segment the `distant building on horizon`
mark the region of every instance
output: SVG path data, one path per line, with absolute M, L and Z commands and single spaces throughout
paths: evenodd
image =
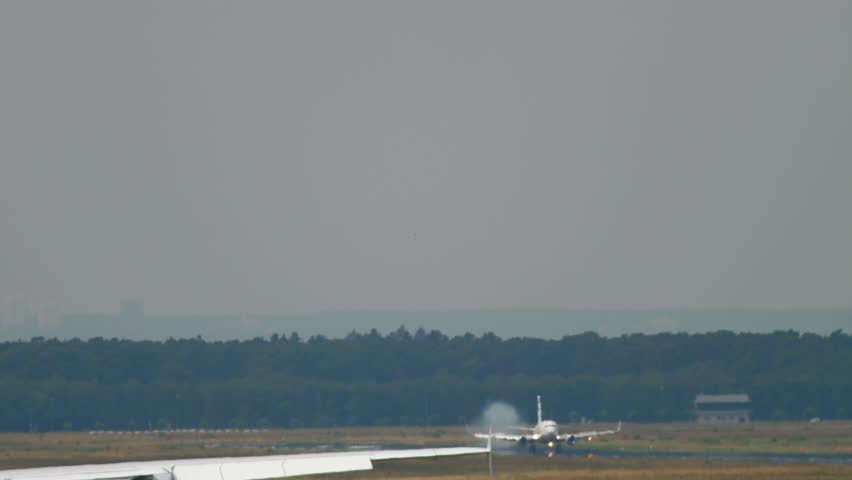
M 17 295 L 7 299 L 5 303 L 6 311 L 4 318 L 4 322 L 6 326 L 15 327 L 23 327 L 35 323 L 35 317 L 32 311 L 29 297 L 21 295 Z
M 144 318 L 144 305 L 141 300 L 131 299 L 121 301 L 120 306 L 119 316 L 122 323 L 137 321 Z
M 750 397 L 746 394 L 726 394 L 714 395 L 700 394 L 695 397 L 694 404 L 694 410 L 697 423 L 748 423 L 751 419 L 751 402 Z
M 52 330 L 61 327 L 63 319 L 63 313 L 59 304 L 51 302 L 43 305 L 37 319 L 39 330 Z

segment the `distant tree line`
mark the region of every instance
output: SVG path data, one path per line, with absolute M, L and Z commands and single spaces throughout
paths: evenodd
M 564 423 L 585 417 L 603 421 L 655 421 L 686 420 L 692 417 L 692 400 L 697 393 L 749 393 L 755 419 L 792 420 L 812 418 L 849 418 L 852 407 L 852 336 L 839 331 L 826 336 L 785 331 L 768 334 L 732 333 L 627 335 L 610 339 L 587 333 L 550 340 L 527 338 L 502 339 L 493 334 L 448 337 L 437 331 L 411 333 L 403 328 L 384 336 L 374 330 L 365 334 L 354 332 L 339 340 L 316 336 L 303 341 L 295 334 L 241 341 L 209 342 L 200 338 L 159 341 L 135 341 L 99 338 L 63 341 L 38 337 L 25 341 L 0 343 L 0 431 L 217 427 L 321 427 L 355 425 L 418 425 L 461 424 L 474 421 L 489 401 L 502 400 L 515 405 L 530 421 L 534 414 L 534 394 L 544 395 L 546 415 Z

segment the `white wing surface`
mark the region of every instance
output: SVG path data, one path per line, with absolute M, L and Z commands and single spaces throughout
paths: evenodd
M 372 469 L 372 461 L 379 460 L 481 454 L 490 452 L 487 448 L 458 447 L 450 448 L 399 450 L 387 450 L 246 457 L 233 457 L 133 462 L 7 470 L 0 471 L 0 480 L 214 480 L 259 480 L 304 475 L 364 470 Z
M 619 421 L 616 429 L 614 430 L 593 431 L 572 433 L 570 434 L 563 434 L 560 436 L 572 435 L 577 438 L 590 437 L 595 437 L 605 435 L 609 435 L 617 433 L 621 431 L 621 422 Z
M 502 433 L 494 433 L 490 435 L 482 433 L 475 433 L 474 436 L 481 439 L 488 439 L 489 437 L 501 440 L 512 441 L 520 441 L 523 436 L 514 434 Z M 526 436 L 529 437 L 529 435 Z

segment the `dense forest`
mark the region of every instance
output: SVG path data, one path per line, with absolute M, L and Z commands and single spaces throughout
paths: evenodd
M 27 341 L 0 343 L 0 431 L 227 427 L 460 424 L 474 421 L 488 403 L 499 399 L 513 404 L 530 420 L 534 414 L 534 394 L 543 394 L 546 415 L 564 423 L 584 417 L 602 421 L 665 421 L 690 419 L 696 393 L 747 392 L 752 398 L 753 417 L 764 420 L 794 420 L 812 418 L 849 418 L 852 407 L 852 335 L 838 331 L 826 336 L 785 331 L 768 334 L 733 333 L 629 335 L 607 339 L 592 332 L 550 340 L 527 338 L 502 339 L 492 334 L 448 337 L 437 331 L 411 333 L 402 328 L 387 335 L 353 332 L 342 340 L 317 336 L 303 341 L 295 334 L 241 341 L 210 342 L 199 338 L 158 342 L 95 338 L 63 341 L 37 337 Z

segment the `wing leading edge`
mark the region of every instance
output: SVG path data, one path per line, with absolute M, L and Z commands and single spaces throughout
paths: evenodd
M 617 433 L 621 431 L 622 423 L 623 422 L 619 421 L 615 430 L 592 431 L 584 432 L 579 432 L 570 434 L 568 435 L 573 435 L 578 438 L 589 437 L 595 437 L 605 435 L 609 435 Z
M 520 441 L 523 437 L 522 435 L 518 435 L 502 433 L 494 433 L 490 435 L 482 433 L 476 433 L 473 435 L 477 438 L 484 439 L 492 438 L 500 440 L 511 441 Z
M 233 457 L 135 462 L 24 469 L 0 471 L 0 480 L 130 480 L 134 479 L 155 480 L 257 480 L 313 474 L 368 470 L 373 468 L 372 462 L 381 460 L 481 454 L 490 452 L 487 448 L 458 447 L 426 449 L 365 451 L 248 457 Z

